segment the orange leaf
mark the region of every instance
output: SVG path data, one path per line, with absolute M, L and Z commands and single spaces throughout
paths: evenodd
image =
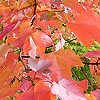
M 39 32 L 37 31 L 33 33 L 32 36 L 33 39 L 37 47 L 37 51 L 40 53 L 44 53 L 45 52 L 45 48 L 51 46 L 51 45 L 53 42 L 51 38 L 45 33 L 43 32 Z
M 79 41 L 80 41 L 85 45 L 88 47 L 92 44 L 95 39 L 96 41 L 100 42 L 100 38 L 99 40 L 100 35 L 99 31 L 100 31 L 99 25 L 100 21 L 100 16 L 99 16 L 92 11 L 92 10 L 88 8 L 87 10 L 87 7 L 85 12 L 82 12 L 75 15 L 75 21 L 74 22 L 70 22 L 66 24 L 70 27 L 71 31 L 73 31 L 76 35 Z
M 5 57 L 7 53 L 9 48 L 9 44 L 7 43 L 3 43 L 5 44 L 0 45 L 0 57 Z
M 97 100 L 95 96 L 91 94 L 85 94 L 87 100 Z
M 14 45 L 19 47 L 22 48 L 26 39 L 26 37 L 30 36 L 34 31 L 34 28 L 32 31 L 32 28 L 30 26 L 31 23 L 28 21 L 25 22 L 20 25 L 19 36 L 16 40 L 17 41 L 14 41 L 13 45 L 14 43 Z
M 7 68 L 13 68 L 13 65 L 17 64 L 15 63 L 15 60 L 18 60 L 18 54 L 15 54 L 15 53 L 8 53 L 8 55 L 7 54 L 6 60 L 3 65 L 8 67 Z M 9 67 L 8 66 L 9 66 Z M 10 67 L 11 66 L 11 67 Z
M 100 83 L 100 76 L 98 76 L 98 81 L 97 79 L 98 86 Z
M 66 6 L 70 7 L 74 10 L 78 12 L 84 11 L 83 6 L 82 8 L 81 4 L 79 4 L 77 0 L 63 0 L 63 4 Z
M 36 98 L 38 98 L 38 100 L 54 100 L 55 98 L 56 97 L 52 94 L 51 94 L 49 86 L 46 85 L 48 84 L 44 83 L 46 82 L 40 81 L 35 85 L 34 91 L 35 91 Z M 41 87 L 42 85 L 42 89 Z
M 72 49 L 67 49 L 63 50 L 65 49 L 60 49 L 59 51 L 55 53 L 56 59 L 57 57 L 58 64 L 65 76 L 71 77 L 72 75 L 71 70 L 71 66 L 82 66 L 83 65 L 78 55 L 75 54 L 74 51 L 70 50 Z
M 18 88 L 18 81 L 16 81 L 11 85 L 7 86 L 3 86 L 4 85 L 7 83 L 3 84 L 2 85 L 2 88 L 0 88 L 0 99 L 3 100 L 1 99 L 7 96 L 11 96 L 15 93 L 17 88 Z
M 0 89 L 2 86 L 3 82 L 5 82 L 5 80 L 9 77 L 9 73 L 10 75 L 12 71 L 11 69 L 2 69 L 4 70 L 0 70 Z M 3 77 L 2 78 L 2 76 L 3 76 Z
M 11 30 L 15 27 L 16 23 L 13 23 L 9 25 L 5 27 L 4 27 L 2 32 L 0 32 L 0 39 L 1 41 L 6 34 L 7 34 L 11 31 L 13 31 Z
M 99 5 L 98 4 L 99 0 L 93 0 L 93 4 Z
M 34 4 L 34 0 L 23 0 L 25 1 L 21 0 L 22 1 L 21 4 L 20 9 L 22 9 L 26 8 L 33 5 L 31 4 Z
M 0 67 L 5 61 L 6 60 L 2 57 L 0 57 Z
M 59 25 L 56 20 L 50 20 L 45 23 L 49 26 L 52 26 L 58 28 L 58 24 Z
M 34 90 L 34 92 L 39 92 L 47 90 L 45 91 L 49 90 L 48 91 L 50 90 L 46 83 L 42 82 L 44 81 L 40 81 L 35 85 Z M 42 85 L 42 89 L 41 87 Z

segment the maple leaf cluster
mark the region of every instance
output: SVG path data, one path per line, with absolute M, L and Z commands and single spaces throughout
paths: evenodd
M 92 45 L 94 41 L 100 42 L 100 16 L 98 13 L 100 9 L 98 5 L 99 0 L 0 0 L 0 100 L 100 100 L 100 92 L 99 88 L 100 80 L 100 67 L 99 69 L 100 61 L 100 50 L 89 51 L 81 55 L 77 54 L 72 48 L 65 49 L 66 44 L 73 42 L 71 41 L 76 41 L 80 42 L 88 48 Z M 89 66 L 92 76 L 96 78 L 96 83 L 95 88 L 93 82 L 88 78 L 85 70 L 84 69 L 85 64 Z M 80 70 L 81 69 L 85 77 L 84 79 L 80 80 L 75 73 L 73 66 Z M 73 80 L 73 74 L 77 79 L 78 80 Z M 91 89 L 88 93 L 87 89 L 91 86 Z M 90 62 L 86 62 L 87 58 Z

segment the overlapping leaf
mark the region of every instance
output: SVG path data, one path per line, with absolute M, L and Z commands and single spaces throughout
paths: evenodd
M 7 34 L 15 27 L 16 23 L 13 23 L 3 28 L 3 30 L 0 35 L 0 39 L 1 41 L 3 37 Z
M 63 79 L 59 81 L 58 84 L 55 82 L 53 82 L 53 85 L 51 91 L 54 95 L 55 94 L 60 97 L 61 100 L 86 100 L 86 99 L 80 88 L 72 81 L 70 80 Z
M 49 0 L 22 0 L 18 1 L 12 0 L 13 1 L 7 0 L 0 1 L 0 19 L 1 29 L 0 40 L 2 40 L 7 34 L 7 36 L 0 47 L 0 100 L 8 96 L 12 96 L 19 89 L 23 91 L 23 93 L 19 95 L 17 94 L 15 99 L 20 100 L 55 100 L 57 96 L 62 100 L 91 100 L 95 100 L 99 100 L 99 90 L 94 91 L 92 95 L 84 95 L 83 91 L 86 91 L 87 87 L 87 79 L 77 83 L 73 81 L 64 79 L 64 77 L 71 78 L 72 76 L 71 67 L 76 66 L 78 67 L 83 66 L 79 56 L 75 54 L 73 50 L 67 49 L 61 49 L 66 41 L 61 37 L 59 36 L 67 32 L 62 27 L 66 29 L 66 25 L 62 26 L 64 25 L 67 19 L 65 18 L 71 17 L 69 13 L 68 17 L 67 14 L 68 12 L 73 13 L 73 20 L 68 19 L 68 23 L 67 24 L 70 28 L 76 35 L 79 41 L 88 47 L 95 40 L 100 41 L 99 37 L 100 37 L 99 30 L 100 32 L 100 16 L 96 14 L 92 10 L 90 6 L 86 7 L 86 5 L 78 3 L 78 0 L 53 0 L 55 1 Z M 56 51 L 45 55 L 45 51 L 46 47 L 53 46 L 56 38 L 61 40 L 56 46 Z M 93 56 L 99 57 L 99 51 L 93 51 L 88 53 L 84 55 L 88 58 L 95 57 Z M 16 53 L 14 45 L 19 48 L 19 52 Z M 31 24 L 32 16 L 35 16 L 35 20 Z M 98 0 L 94 0 L 90 2 L 97 4 Z M 65 17 L 59 15 L 63 13 Z M 98 71 L 97 75 L 99 76 L 100 72 Z M 32 71 L 28 69 L 29 66 L 32 70 Z M 56 37 L 55 34 L 60 35 Z M 100 82 L 98 78 L 98 85 Z M 48 85 L 44 84 L 48 82 Z M 67 10 L 67 7 L 71 7 L 69 8 Z M 86 1 L 89 2 L 90 0 Z M 44 72 L 46 73 L 41 73 Z
M 81 61 L 78 55 L 75 54 L 74 51 L 70 50 L 71 49 L 67 49 L 63 50 L 65 49 L 61 49 L 55 53 L 55 55 L 57 59 L 58 65 L 61 69 L 65 76 L 71 77 L 72 73 L 71 75 L 71 66 L 79 66 L 79 67 L 83 65 L 81 62 Z
M 98 89 L 92 92 L 92 93 L 96 98 L 96 100 L 100 100 L 100 90 Z
M 95 96 L 91 94 L 85 94 L 87 100 L 97 100 Z
M 49 67 L 52 66 L 52 61 L 48 60 L 41 60 L 37 62 L 36 61 L 35 59 L 31 58 L 29 58 L 28 63 L 29 63 L 28 66 L 33 70 L 36 72 L 42 72 Z
M 66 24 L 70 27 L 71 31 L 73 31 L 76 35 L 79 41 L 80 41 L 85 45 L 88 47 L 92 44 L 95 39 L 96 41 L 100 42 L 100 38 L 99 40 L 100 35 L 99 31 L 100 31 L 99 25 L 100 21 L 100 16 L 96 14 L 94 14 L 96 13 L 89 8 L 85 7 L 84 6 L 85 10 L 86 11 L 81 10 L 81 13 L 75 14 L 75 20 L 73 22 L 69 22 Z M 77 6 L 80 6 L 80 4 L 77 4 Z M 75 7 L 76 8 L 80 9 L 81 8 Z M 76 10 L 77 13 L 77 9 L 73 9 Z M 83 7 L 82 4 L 81 7 Z M 70 6 L 72 6 L 71 4 Z
M 96 51 L 87 52 L 85 55 L 85 57 L 90 58 L 96 57 L 100 57 L 100 51 L 98 50 L 94 50 Z

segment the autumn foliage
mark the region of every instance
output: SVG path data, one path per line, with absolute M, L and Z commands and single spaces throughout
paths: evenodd
M 100 15 L 99 13 L 100 9 L 99 4 L 99 0 L 0 0 L 0 100 L 100 100 L 100 66 L 99 68 L 100 62 L 100 48 L 91 49 L 91 44 L 92 46 L 95 40 L 99 46 L 100 38 Z M 77 44 L 75 49 L 69 46 L 72 43 Z M 81 53 L 79 51 L 82 47 L 82 50 L 86 50 Z M 80 48 L 77 48 L 78 43 Z

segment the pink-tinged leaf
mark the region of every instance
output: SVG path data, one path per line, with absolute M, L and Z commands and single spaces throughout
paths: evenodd
M 59 83 L 54 82 L 52 83 L 53 85 L 51 89 L 51 92 L 56 95 L 60 97 L 61 100 L 86 100 L 85 96 L 84 95 L 84 94 L 80 88 L 81 87 L 78 87 L 76 83 L 74 81 L 70 80 L 63 79 L 58 82 Z
M 65 40 L 63 38 L 61 33 L 60 36 L 61 34 L 61 39 L 55 46 L 55 50 L 57 51 L 62 48 L 63 48 L 64 44 L 65 44 Z
M 33 70 L 36 72 L 42 72 L 49 67 L 52 66 L 52 61 L 50 60 L 39 60 L 37 63 L 35 59 L 31 58 L 29 58 L 28 62 L 28 66 Z
M 32 34 L 35 30 L 31 28 L 33 27 L 30 27 L 30 22 L 28 21 L 21 23 L 19 31 L 18 32 L 20 33 L 16 33 L 20 35 L 18 37 L 12 44 L 18 47 L 22 48 L 25 42 L 26 38 Z M 19 24 L 20 24 L 20 23 L 19 22 Z
M 13 18 L 12 16 L 12 21 L 18 21 L 23 19 L 24 17 L 25 16 L 23 11 L 21 9 L 16 15 L 15 14 Z
M 19 89 L 25 92 L 28 92 L 33 91 L 33 87 L 31 82 L 30 81 L 27 81 L 20 83 L 20 85 Z
M 47 2 L 50 2 L 50 0 L 38 0 L 41 2 L 45 2 L 43 3 Z
M 0 34 L 0 39 L 1 41 L 3 37 L 7 34 L 15 27 L 16 23 L 14 23 L 12 24 L 7 26 L 3 28 L 3 30 Z
M 100 57 L 100 51 L 96 50 L 95 51 L 91 51 L 86 53 L 85 56 L 85 57 L 90 58 L 96 57 Z
M 42 33 L 41 36 L 41 38 L 45 47 L 46 47 L 50 46 L 53 42 L 51 38 L 45 33 Z
M 30 38 L 30 42 L 31 50 L 29 52 L 29 56 L 33 58 L 35 58 L 36 54 L 36 50 L 37 48 L 31 36 Z
M 36 100 L 33 92 L 26 92 L 18 96 L 17 100 Z
M 100 100 L 100 89 L 98 89 L 90 93 L 93 94 L 96 98 L 96 100 Z
M 53 42 L 51 38 L 45 33 L 43 32 L 39 32 L 37 31 L 33 33 L 32 36 L 33 39 L 37 47 L 37 52 L 41 53 L 41 54 L 45 52 L 45 48 L 51 46 Z

